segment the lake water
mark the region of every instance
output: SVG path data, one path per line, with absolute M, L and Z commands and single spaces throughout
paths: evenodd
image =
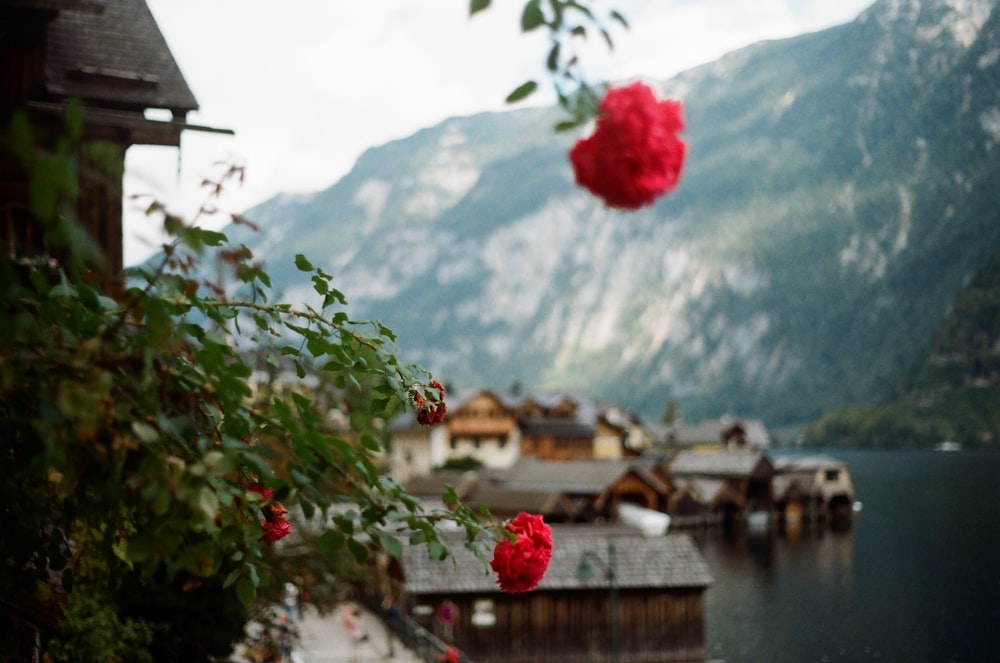
M 708 656 L 731 663 L 789 663 L 869 661 L 912 663 L 1000 663 L 1000 453 L 837 451 L 829 454 L 847 462 L 863 509 L 851 528 L 837 532 L 828 527 L 804 527 L 799 534 L 743 532 L 729 535 L 714 531 L 695 536 L 716 580 L 706 595 Z

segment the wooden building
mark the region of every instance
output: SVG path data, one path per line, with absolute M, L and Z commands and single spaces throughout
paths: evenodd
M 705 661 L 705 591 L 713 581 L 705 562 L 688 535 L 678 534 L 646 538 L 633 529 L 576 525 L 553 527 L 554 551 L 546 576 L 536 590 L 520 594 L 501 593 L 484 561 L 465 549 L 460 539 L 448 542 L 455 562 L 434 562 L 421 547 L 405 549 L 401 567 L 404 607 L 429 629 L 452 637 L 457 647 L 476 663 L 577 663 L 610 661 L 615 649 L 621 662 L 644 663 Z M 448 601 L 450 624 L 441 624 L 439 607 Z
M 766 455 L 758 451 L 739 450 L 696 451 L 680 451 L 664 462 L 660 471 L 667 476 L 674 491 L 667 511 L 675 525 L 696 524 L 703 522 L 741 522 L 752 514 L 770 512 L 773 506 L 772 482 L 775 472 L 773 465 Z M 699 503 L 705 508 L 702 514 L 694 507 Z
M 520 454 L 521 436 L 515 404 L 488 390 L 481 390 L 460 401 L 449 411 L 445 420 L 448 442 L 447 454 L 451 457 L 471 456 L 481 461 L 484 465 L 492 467 L 506 467 L 511 465 Z
M 773 488 L 776 516 L 787 524 L 851 518 L 856 495 L 847 464 L 829 456 L 811 455 L 776 458 L 774 462 L 776 473 L 773 480 Z
M 0 133 L 21 144 L 19 151 L 0 146 L 0 240 L 4 258 L 24 268 L 56 269 L 65 258 L 66 249 L 47 243 L 45 230 L 57 219 L 55 196 L 49 197 L 48 207 L 32 203 L 32 157 L 41 149 L 52 155 L 62 145 L 64 164 L 73 166 L 80 182 L 59 178 L 52 159 L 45 164 L 48 184 L 59 179 L 77 225 L 86 233 L 76 236 L 75 245 L 88 235 L 95 250 L 92 265 L 103 263 L 103 270 L 95 270 L 94 279 L 112 291 L 118 286 L 123 260 L 122 217 L 122 182 L 126 149 L 135 144 L 179 147 L 182 131 L 190 129 L 208 130 L 188 124 L 185 117 L 198 106 L 144 0 L 0 0 Z M 3 652 L 12 659 L 32 660 L 40 632 L 54 628 L 61 618 L 64 595 L 59 574 L 52 573 L 48 603 L 42 604 L 34 596 L 0 595 L 0 631 L 13 634 L 15 651 Z M 161 119 L 149 119 L 146 111 L 161 112 Z M 75 200 L 69 197 L 78 183 Z
M 614 518 L 614 507 L 621 502 L 628 502 L 650 509 L 660 509 L 669 495 L 669 486 L 641 465 L 631 460 L 579 459 L 564 461 L 549 461 L 523 456 L 515 465 L 505 471 L 490 473 L 490 479 L 496 486 L 509 490 L 535 490 L 558 491 L 570 499 L 576 507 L 579 519 L 589 521 Z
M 720 448 L 731 449 L 749 448 L 760 451 L 771 447 L 771 436 L 761 420 L 744 418 L 738 419 L 725 416 L 718 419 L 706 419 L 693 424 L 674 424 L 656 427 L 654 431 L 655 443 L 663 449 L 676 450 L 695 450 L 699 451 L 716 450 Z
M 576 396 L 502 395 L 489 390 L 482 389 L 467 393 L 449 394 L 449 409 L 443 425 L 430 429 L 414 425 L 412 416 L 402 415 L 390 423 L 393 439 L 389 461 L 394 478 L 404 482 L 415 476 L 427 473 L 451 460 L 472 458 L 486 468 L 509 468 L 521 457 L 525 456 L 548 460 L 568 460 L 598 458 L 613 460 L 638 457 L 652 441 L 637 418 L 624 409 L 612 404 L 598 404 Z
M 184 129 L 215 130 L 188 124 L 185 117 L 198 106 L 144 0 L 0 0 L 0 120 L 6 130 L 16 110 L 27 113 L 34 138 L 48 148 L 75 130 L 67 130 L 67 109 L 72 99 L 82 106 L 82 134 L 71 155 L 78 159 L 81 184 L 75 211 L 79 223 L 102 253 L 108 281 L 116 279 L 122 268 L 122 180 L 126 150 L 133 144 L 178 146 Z M 29 173 L 22 161 L 5 151 L 0 154 L 0 235 L 6 255 L 15 260 L 58 263 L 62 257 L 59 248 L 46 246 L 43 229 L 29 205 Z M 150 119 L 149 112 L 162 114 L 162 119 Z

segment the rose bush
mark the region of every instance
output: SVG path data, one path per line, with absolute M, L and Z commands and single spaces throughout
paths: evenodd
M 497 574 L 497 582 L 502 590 L 509 593 L 517 593 L 529 591 L 535 588 L 543 578 L 552 556 L 552 545 L 551 529 L 544 521 L 542 516 L 522 512 L 506 525 L 506 528 L 515 538 L 503 538 L 496 547 L 490 566 Z
M 652 203 L 660 196 L 673 190 L 679 181 L 686 150 L 685 144 L 677 135 L 683 128 L 681 103 L 672 100 L 658 101 L 650 88 L 642 83 L 636 83 L 625 87 L 609 89 L 600 104 L 595 131 L 591 136 L 578 141 L 569 154 L 577 183 L 602 199 L 610 208 L 637 209 Z
M 147 216 L 161 220 L 168 237 L 159 258 L 117 274 L 103 274 L 100 248 L 78 226 L 76 216 L 84 132 L 82 106 L 68 105 L 65 135 L 42 136 L 33 130 L 26 114 L 14 113 L 0 147 L 22 162 L 29 177 L 32 223 L 63 261 L 41 254 L 0 261 L 0 333 L 0 449 L 6 458 L 0 493 L 7 524 L 0 542 L 0 597 L 22 592 L 25 603 L 71 626 L 34 648 L 39 651 L 100 651 L 103 658 L 133 658 L 145 647 L 160 660 L 198 660 L 189 652 L 180 656 L 164 643 L 181 643 L 220 658 L 247 619 L 254 599 L 266 606 L 280 599 L 284 579 L 346 577 L 368 567 L 375 552 L 399 558 L 401 531 L 436 559 L 448 557 L 436 525 L 452 520 L 467 533 L 467 545 L 478 546 L 488 529 L 449 486 L 443 497 L 447 509 L 427 509 L 377 465 L 388 449 L 383 424 L 411 405 L 420 424 L 435 425 L 446 417 L 445 390 L 424 368 L 399 361 L 392 331 L 377 321 L 355 320 L 331 275 L 299 253 L 293 266 L 312 287 L 311 304 L 271 303 L 270 277 L 247 247 L 231 245 L 226 234 L 200 227 L 201 217 L 217 214 L 216 201 L 228 180 L 243 180 L 243 167 L 232 166 L 220 179 L 205 179 L 209 199 L 190 223 L 169 212 L 160 201 L 149 201 Z M 580 75 L 571 43 L 597 30 L 611 46 L 610 35 L 583 1 L 527 1 L 521 23 L 525 32 L 545 27 L 553 43 L 546 58 L 560 104 L 571 116 L 557 130 L 579 127 L 601 112 L 595 135 L 579 144 L 571 155 L 578 181 L 614 206 L 639 207 L 675 185 L 684 156 L 679 105 L 658 104 L 650 91 L 635 87 L 609 92 L 600 106 Z M 551 530 L 540 516 L 521 513 L 502 530 L 491 565 L 504 592 L 528 592 L 542 580 L 552 555 Z M 290 533 L 295 520 L 298 555 L 284 555 L 272 544 Z M 530 80 L 507 98 L 521 100 L 538 86 Z M 110 653 L 107 642 L 134 650 L 131 656 Z M 472 0 L 470 14 L 488 8 L 490 0 Z M 232 225 L 256 227 L 249 219 L 233 214 Z M 191 637 L 191 627 L 207 625 L 210 632 Z M 0 628 L 0 651 L 12 641 Z M 48 600 L 55 588 L 67 605 Z M 612 11 L 611 20 L 626 26 L 623 16 Z M 310 588 L 317 606 L 322 587 Z M 328 603 L 341 599 L 331 585 Z M 339 424 L 328 415 L 345 413 Z

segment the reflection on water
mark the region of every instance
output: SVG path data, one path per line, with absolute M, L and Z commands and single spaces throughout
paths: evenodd
M 860 518 L 845 531 L 807 524 L 789 531 L 697 531 L 694 536 L 716 580 L 706 601 L 708 654 L 727 663 L 837 661 L 961 662 L 1000 661 L 1000 526 L 996 515 L 1000 506 L 1000 454 L 936 454 L 928 452 L 853 452 L 835 454 L 849 463 L 859 498 L 865 503 Z

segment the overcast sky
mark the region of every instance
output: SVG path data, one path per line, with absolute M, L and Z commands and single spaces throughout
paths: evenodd
M 153 194 L 189 219 L 202 198 L 200 180 L 217 172 L 216 162 L 234 160 L 247 166 L 247 182 L 224 199 L 224 208 L 238 213 L 277 194 L 318 191 L 338 181 L 364 150 L 410 134 L 452 116 L 504 108 L 504 96 L 528 78 L 545 82 L 541 67 L 548 48 L 545 34 L 521 34 L 518 15 L 526 0 L 493 0 L 494 7 L 470 19 L 467 0 L 283 0 L 146 0 L 201 107 L 187 118 L 193 123 L 233 129 L 235 136 L 186 132 L 180 149 L 135 147 L 128 152 L 125 194 Z M 627 31 L 612 23 L 615 51 L 609 52 L 598 39 L 581 55 L 585 74 L 593 82 L 621 79 L 661 80 L 753 42 L 811 32 L 854 19 L 872 0 L 593 0 L 600 16 L 618 8 L 631 25 Z M 125 252 L 128 265 L 144 258 L 157 247 L 148 239 L 151 223 L 132 210 L 126 200 Z M 535 103 L 551 101 L 540 94 Z

